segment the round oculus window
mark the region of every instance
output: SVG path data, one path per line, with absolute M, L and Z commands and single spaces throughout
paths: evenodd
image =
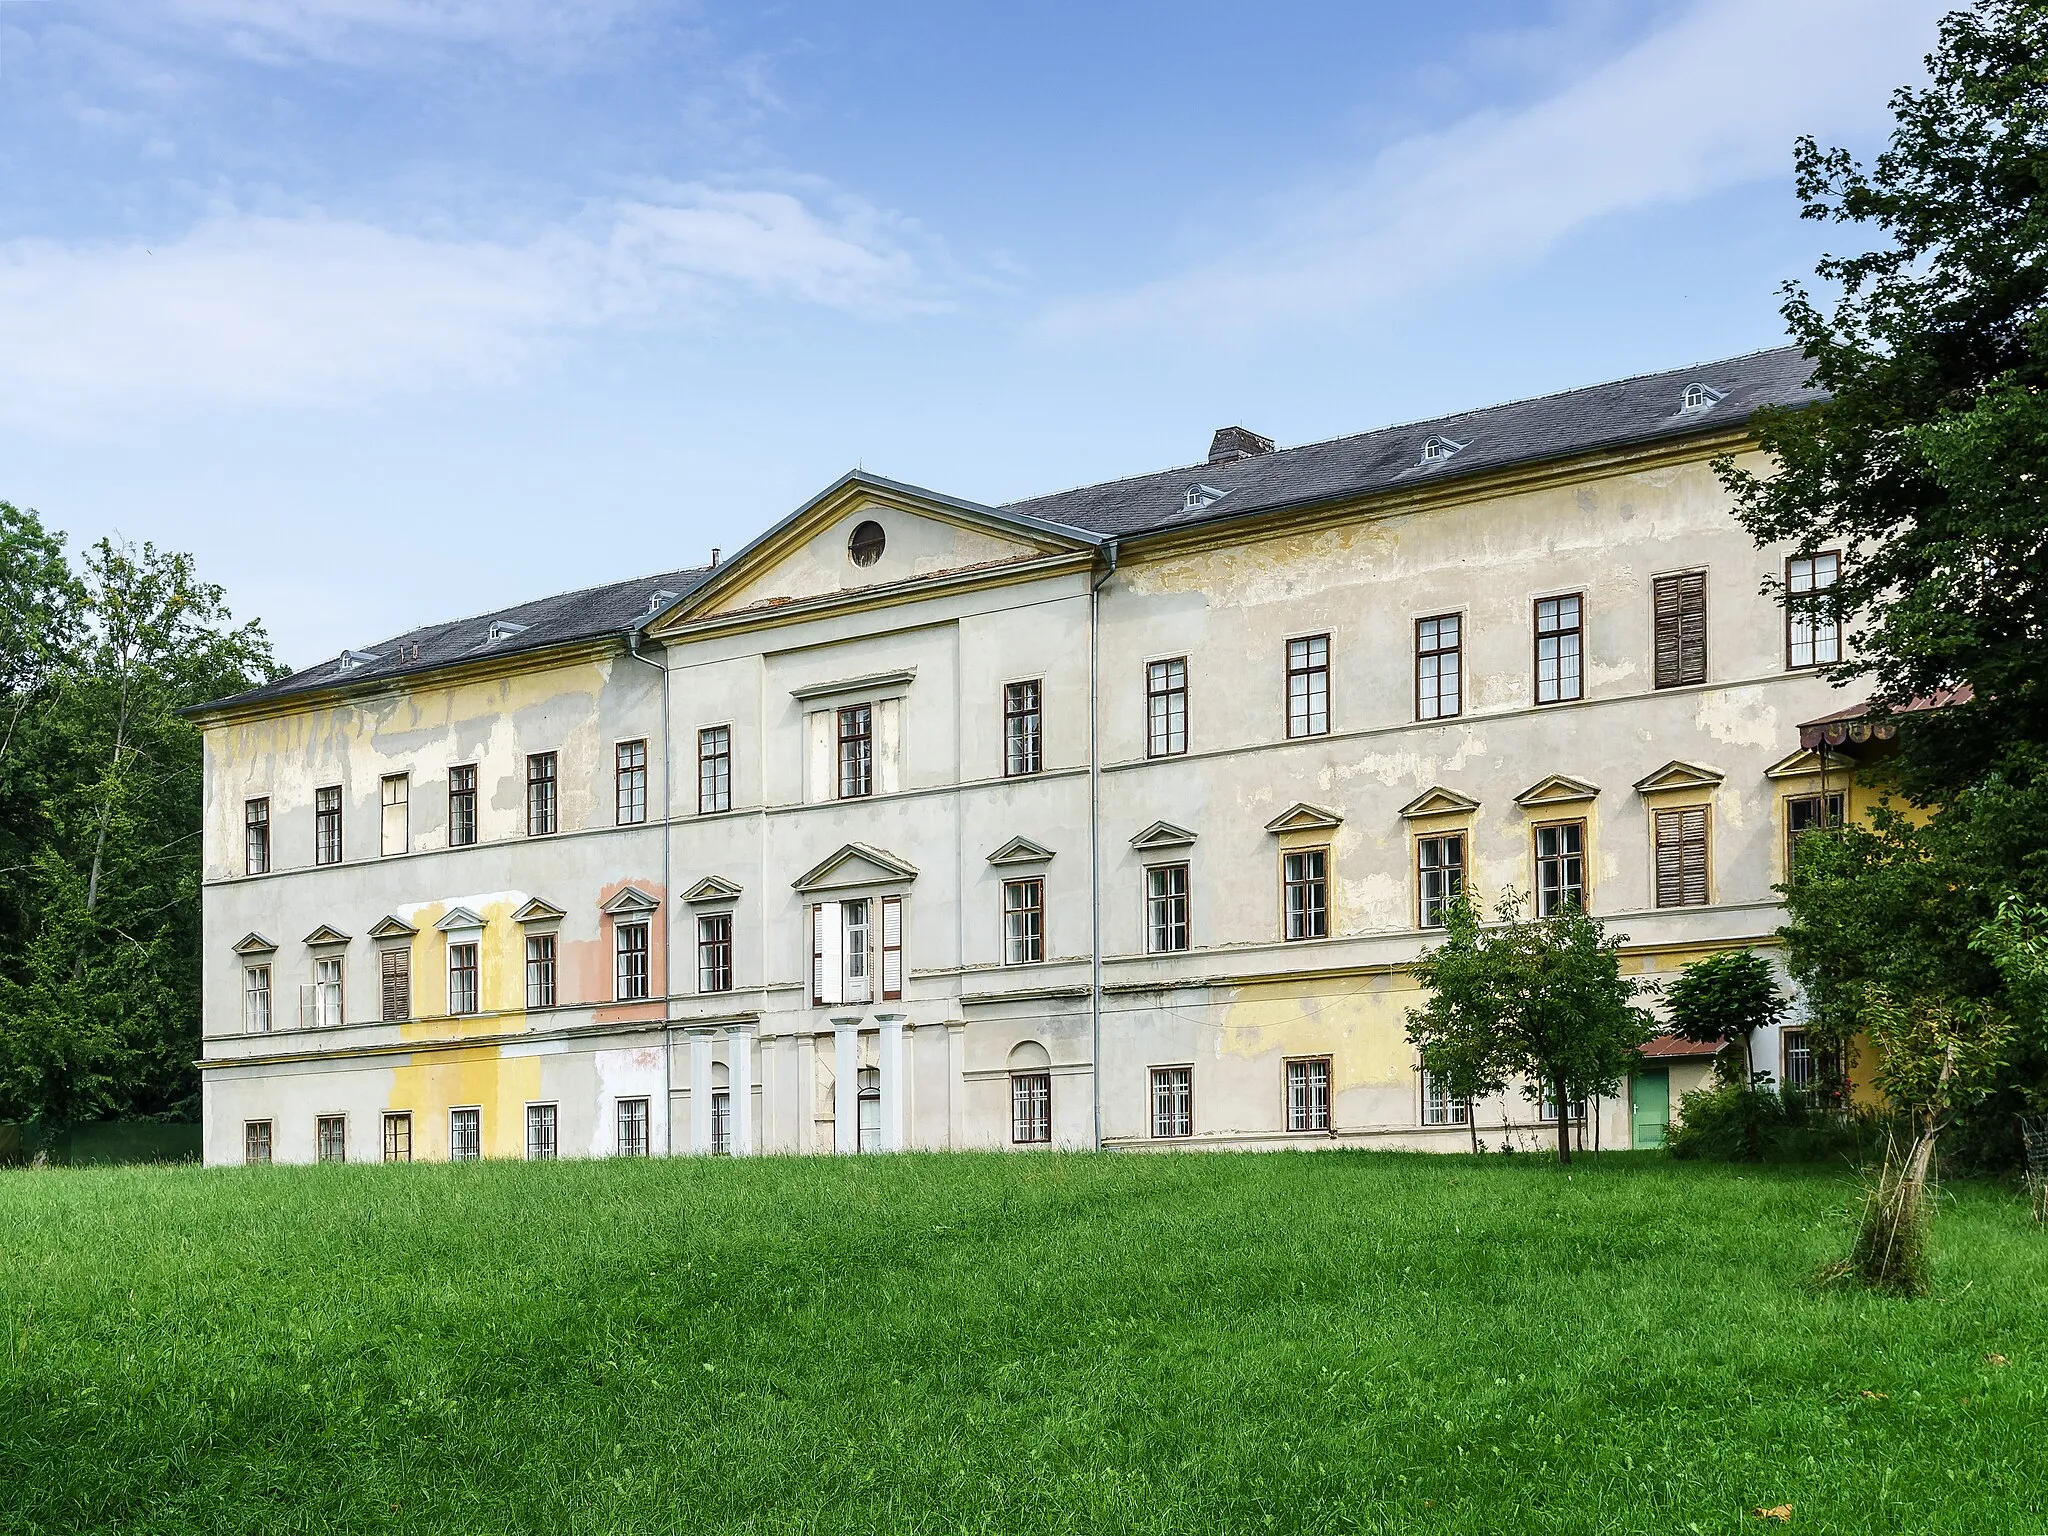
M 878 522 L 867 520 L 857 525 L 851 534 L 848 545 L 849 558 L 856 567 L 872 567 L 880 558 L 886 546 L 886 533 Z

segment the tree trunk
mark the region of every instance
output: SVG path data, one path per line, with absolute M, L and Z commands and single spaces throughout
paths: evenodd
M 114 744 L 109 770 L 110 782 L 108 795 L 103 799 L 100 808 L 93 857 L 90 869 L 85 909 L 88 916 L 96 910 L 105 849 L 107 842 L 113 795 L 118 789 L 118 780 L 125 743 L 125 729 L 128 712 L 129 676 L 124 660 L 123 678 Z M 84 954 L 82 946 L 74 957 L 73 980 L 78 981 L 83 975 Z
M 1554 1092 L 1558 1115 L 1558 1156 L 1560 1165 L 1568 1165 L 1571 1159 L 1569 1102 L 1566 1096 L 1566 1085 L 1561 1074 L 1554 1079 Z

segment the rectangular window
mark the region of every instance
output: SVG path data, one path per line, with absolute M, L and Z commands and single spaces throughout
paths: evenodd
M 1797 858 L 1799 843 L 1807 833 L 1843 826 L 1844 796 L 1840 792 L 1822 795 L 1798 796 L 1786 799 L 1787 871 L 1792 868 Z
M 317 1116 L 316 1127 L 316 1145 L 318 1162 L 346 1162 L 346 1121 L 344 1116 Z
M 262 797 L 245 801 L 245 873 L 252 875 L 267 873 L 270 867 L 269 799 Z
M 411 1018 L 410 981 L 410 949 L 403 947 L 382 950 L 379 955 L 380 981 L 380 1017 L 382 1021 L 403 1021 Z
M 448 1010 L 451 1015 L 475 1014 L 479 1008 L 478 944 L 474 942 L 452 943 L 447 946 L 448 984 L 447 994 Z
M 1192 1136 L 1191 1066 L 1151 1068 L 1152 1135 L 1157 1139 Z
M 1158 953 L 1186 951 L 1189 947 L 1189 866 L 1184 863 L 1149 867 L 1146 872 L 1147 919 L 1147 952 Z
M 1558 1121 L 1558 1105 L 1554 1090 L 1547 1086 L 1542 1093 L 1539 1109 L 1539 1120 L 1545 1123 L 1554 1124 Z M 1570 1102 L 1568 1120 L 1573 1123 L 1584 1123 L 1587 1115 L 1587 1104 L 1583 1098 L 1576 1098 Z
M 245 1164 L 269 1164 L 272 1160 L 272 1122 L 268 1120 L 245 1121 Z
M 873 791 L 873 719 L 871 706 L 862 704 L 840 708 L 837 715 L 838 798 L 868 797 Z
M 1585 896 L 1584 867 L 1584 822 L 1573 822 L 1538 825 L 1534 830 L 1537 916 L 1547 917 L 1567 907 L 1583 909 Z
M 1003 915 L 1003 962 L 1008 965 L 1033 964 L 1044 960 L 1043 927 L 1043 880 L 1036 877 L 1004 881 L 1002 885 Z
M 469 846 L 477 842 L 477 769 L 474 764 L 451 767 L 449 777 L 449 846 Z
M 1154 757 L 1184 754 L 1187 750 L 1187 670 L 1185 657 L 1149 662 L 1147 669 L 1147 756 Z
M 1441 1080 L 1425 1071 L 1422 1075 L 1423 1097 L 1423 1120 L 1426 1125 L 1436 1126 L 1469 1124 L 1470 1115 L 1469 1101 L 1452 1097 Z
M 557 1106 L 553 1104 L 529 1104 L 525 1109 L 526 1157 L 529 1161 L 555 1160 L 557 1156 Z
M 847 1003 L 865 1003 L 871 1001 L 870 970 L 870 905 L 866 899 L 844 901 L 840 905 L 843 924 L 843 945 L 844 967 L 840 1000 Z
M 615 790 L 616 820 L 619 825 L 641 824 L 647 820 L 648 798 L 646 741 L 642 740 L 617 744 L 615 751 Z
M 1419 721 L 1455 717 L 1461 713 L 1461 617 L 1454 614 L 1416 620 L 1416 716 Z
M 527 759 L 527 832 L 529 836 L 551 835 L 558 827 L 557 771 L 557 754 L 552 752 L 529 755 Z
M 1289 640 L 1287 646 L 1287 735 L 1292 738 L 1322 735 L 1329 733 L 1329 636 L 1325 634 Z
M 526 968 L 526 1005 L 529 1009 L 554 1007 L 557 1001 L 556 958 L 556 936 L 552 934 L 534 934 L 527 937 L 525 944 Z
M 1543 704 L 1576 700 L 1582 696 L 1582 596 L 1576 595 L 1539 599 L 1535 605 L 1535 643 L 1536 703 Z
M 881 902 L 882 924 L 882 996 L 884 1001 L 900 1001 L 903 994 L 903 938 L 902 897 L 884 897 Z
M 1783 1085 L 1789 1089 L 1811 1089 L 1815 1079 L 1815 1057 L 1805 1028 L 1788 1028 L 1783 1031 Z
M 449 1114 L 449 1155 L 451 1162 L 478 1160 L 481 1149 L 481 1109 L 476 1107 L 450 1109 Z
M 871 1001 L 873 922 L 874 914 L 869 899 L 816 903 L 811 909 L 812 959 L 812 1002 L 818 1006 Z M 900 1000 L 903 986 L 903 918 L 901 897 L 885 897 L 880 900 L 882 998 L 886 1001 Z
M 1450 903 L 1462 892 L 1465 872 L 1465 838 L 1462 832 L 1419 838 L 1417 842 L 1418 926 L 1424 929 L 1444 928 Z
M 727 1156 L 731 1154 L 731 1114 L 729 1090 L 713 1090 L 711 1101 L 711 1154 L 715 1156 Z
M 319 1027 L 339 1026 L 343 1021 L 343 961 L 339 958 L 322 958 L 315 961 L 315 980 L 313 990 L 313 1023 Z
M 701 914 L 697 920 L 698 988 L 701 993 L 718 993 L 731 991 L 733 987 L 732 919 L 731 913 Z
M 646 999 L 650 994 L 650 925 L 643 921 L 615 923 L 615 997 L 621 1001 Z
M 409 844 L 409 778 L 405 775 L 387 775 L 381 779 L 381 806 L 380 855 L 390 856 L 407 852 Z
M 1655 817 L 1656 906 L 1661 907 L 1700 906 L 1708 903 L 1708 810 L 1703 805 L 1656 811 Z
M 382 1119 L 383 1143 L 383 1160 L 387 1163 L 411 1162 L 412 1158 L 412 1115 L 408 1112 L 385 1113 Z
M 1654 687 L 1663 688 L 1701 683 L 1707 678 L 1707 574 L 1702 571 L 1656 577 L 1653 584 L 1654 646 Z
M 649 1155 L 649 1100 L 643 1097 L 618 1099 L 617 1104 L 617 1152 L 619 1156 L 644 1157 Z
M 732 808 L 731 733 L 728 726 L 702 728 L 698 734 L 699 778 L 699 814 L 726 812 Z
M 1004 770 L 1006 777 L 1039 773 L 1042 767 L 1042 735 L 1041 684 L 1037 679 L 1006 684 L 1004 694 Z
M 1829 607 L 1827 594 L 1840 574 L 1840 555 L 1836 551 L 1787 560 L 1786 593 L 1787 629 L 1787 668 L 1797 670 L 1841 661 L 1840 622 Z
M 342 820 L 342 792 L 339 785 L 316 789 L 315 796 L 316 865 L 338 864 L 342 858 L 343 837 Z
M 244 966 L 244 1003 L 245 1031 L 255 1033 L 269 1032 L 272 1028 L 271 985 L 271 967 L 267 964 Z
M 1304 849 L 1283 854 L 1284 935 L 1287 940 L 1320 939 L 1328 935 L 1327 849 Z
M 1012 1142 L 1019 1145 L 1046 1144 L 1050 1143 L 1050 1073 L 1014 1073 L 1011 1078 L 1012 1094 Z
M 1330 1058 L 1320 1057 L 1286 1062 L 1287 1098 L 1287 1129 L 1298 1132 L 1326 1132 L 1330 1130 Z

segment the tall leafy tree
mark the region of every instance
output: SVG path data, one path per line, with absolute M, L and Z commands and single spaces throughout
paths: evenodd
M 1740 1050 L 1739 1080 L 1748 1084 L 1753 1070 L 1752 1040 L 1756 1031 L 1780 1021 L 1787 1005 L 1768 960 L 1753 950 L 1733 950 L 1707 956 L 1686 966 L 1665 990 L 1666 1016 L 1674 1034 L 1694 1042 L 1732 1044 Z

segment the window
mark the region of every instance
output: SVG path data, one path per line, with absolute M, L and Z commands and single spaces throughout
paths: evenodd
M 643 1097 L 618 1099 L 617 1104 L 617 1151 L 619 1156 L 644 1157 L 649 1155 L 649 1100 Z
M 1014 1073 L 1011 1078 L 1012 1098 L 1012 1142 L 1019 1145 L 1046 1144 L 1050 1143 L 1050 1073 L 1045 1072 Z
M 450 768 L 449 785 L 449 825 L 448 842 L 451 847 L 473 845 L 477 840 L 477 770 L 475 765 L 463 765 Z
M 1656 811 L 1655 816 L 1655 854 L 1656 904 L 1659 908 L 1705 905 L 1708 899 L 1707 807 L 1695 806 Z
M 270 867 L 269 799 L 262 797 L 245 801 L 245 873 L 252 875 L 266 873 Z
M 1424 929 L 1444 928 L 1450 903 L 1462 892 L 1465 872 L 1465 837 L 1461 832 L 1418 838 L 1417 843 L 1418 896 L 1418 926 Z
M 1797 860 L 1799 843 L 1807 833 L 1843 826 L 1845 797 L 1839 792 L 1787 798 L 1786 804 L 1787 858 L 1786 867 L 1789 872 Z
M 1325 634 L 1290 640 L 1287 645 L 1287 734 L 1292 739 L 1329 733 L 1329 636 Z
M 1537 916 L 1547 917 L 1567 907 L 1583 909 L 1585 896 L 1584 869 L 1584 822 L 1573 822 L 1538 825 L 1534 830 Z
M 245 1164 L 269 1164 L 272 1160 L 272 1122 L 268 1120 L 245 1121 Z
M 731 913 L 701 914 L 697 920 L 698 990 L 702 993 L 729 992 L 733 987 L 732 918 Z
M 410 949 L 398 947 L 380 951 L 380 1019 L 387 1022 L 408 1020 L 411 1016 L 410 983 Z
M 316 1141 L 318 1162 L 346 1162 L 346 1121 L 344 1116 L 318 1116 L 316 1124 Z
M 1147 950 L 1152 953 L 1178 952 L 1189 949 L 1189 867 L 1186 863 L 1149 867 L 1146 872 L 1147 918 Z
M 1782 1082 L 1787 1089 L 1810 1089 L 1815 1081 L 1815 1058 L 1806 1030 L 1802 1028 L 1788 1028 L 1783 1031 L 1783 1063 Z
M 877 1067 L 861 1067 L 857 1074 L 857 1150 L 862 1152 L 881 1151 L 880 1072 Z
M 1661 688 L 1703 683 L 1707 676 L 1707 595 L 1705 571 L 1656 577 L 1653 584 L 1654 639 L 1654 686 Z
M 812 1002 L 818 1006 L 871 1001 L 872 902 L 868 899 L 816 903 L 812 908 Z M 881 994 L 884 1001 L 901 1000 L 903 984 L 902 897 L 880 898 L 880 928 Z
M 315 804 L 316 864 L 336 864 L 342 859 L 342 803 L 340 786 L 315 789 Z
M 412 1158 L 412 1115 L 408 1112 L 385 1113 L 382 1119 L 383 1159 L 386 1163 L 410 1162 Z
M 480 1124 L 482 1115 L 479 1107 L 453 1108 L 449 1111 L 450 1161 L 476 1160 L 480 1157 L 481 1143 Z
M 1183 754 L 1187 751 L 1187 673 L 1185 657 L 1148 663 L 1147 672 L 1147 756 L 1154 757 Z
M 271 967 L 267 964 L 244 966 L 244 1009 L 245 1031 L 255 1033 L 269 1032 L 272 1027 L 271 988 Z
M 1150 1073 L 1152 1112 L 1152 1134 L 1156 1139 L 1192 1136 L 1191 1066 L 1153 1068 Z
M 1840 570 L 1840 555 L 1835 551 L 1787 560 L 1786 592 L 1787 626 L 1787 668 L 1800 669 L 1841 661 L 1840 623 L 1828 606 L 1827 591 L 1835 584 Z
M 478 944 L 474 942 L 450 943 L 447 947 L 448 979 L 448 1010 L 451 1015 L 475 1014 L 479 1009 Z
M 723 812 L 731 810 L 731 732 L 728 726 L 702 728 L 698 734 L 699 778 L 699 814 Z
M 1287 1100 L 1287 1130 L 1297 1132 L 1330 1131 L 1330 1059 L 1319 1057 L 1286 1062 Z
M 846 901 L 841 904 L 844 928 L 844 980 L 840 1001 L 852 1003 L 871 1001 L 869 901 L 862 899 Z
M 529 1161 L 554 1160 L 557 1156 L 557 1106 L 553 1104 L 529 1104 L 525 1109 L 526 1157 Z
M 1461 714 L 1461 619 L 1457 614 L 1420 619 L 1416 623 L 1416 713 L 1419 720 L 1448 718 Z
M 711 1140 L 710 1151 L 713 1156 L 731 1155 L 731 1097 L 729 1089 L 716 1089 L 712 1092 L 710 1124 Z
M 1546 1086 L 1542 1092 L 1539 1108 L 1539 1120 L 1545 1123 L 1554 1124 L 1558 1121 L 1558 1107 L 1554 1089 Z M 1571 1099 L 1568 1118 L 1571 1123 L 1584 1123 L 1587 1116 L 1587 1104 L 1584 1097 Z
M 1543 704 L 1575 700 L 1582 696 L 1582 596 L 1572 595 L 1538 600 L 1535 605 L 1535 641 L 1536 703 Z
M 313 1023 L 320 1027 L 339 1026 L 343 1021 L 343 962 L 339 957 L 316 959 L 313 992 Z
M 1284 935 L 1287 940 L 1326 938 L 1328 930 L 1327 849 L 1294 850 L 1283 855 Z
M 381 780 L 381 808 L 380 851 L 383 857 L 407 852 L 409 839 L 408 813 L 409 779 L 407 775 L 388 775 Z
M 1468 1124 L 1470 1118 L 1470 1101 L 1453 1098 L 1441 1080 L 1425 1071 L 1422 1075 L 1423 1097 L 1423 1119 L 1425 1124 L 1435 1126 Z
M 886 534 L 880 524 L 872 520 L 864 520 L 855 527 L 849 539 L 848 550 L 849 558 L 855 566 L 865 568 L 877 563 L 886 547 Z
M 1041 684 L 1037 679 L 1006 684 L 1004 692 L 1004 770 L 1006 777 L 1039 773 L 1042 767 L 1042 735 Z
M 1003 960 L 1006 965 L 1033 964 L 1044 960 L 1043 929 L 1043 880 L 1035 877 L 1004 881 L 1002 887 L 1003 911 Z
M 526 963 L 526 1006 L 530 1009 L 554 1007 L 557 1001 L 556 966 L 556 936 L 552 934 L 528 935 L 525 943 Z
M 530 754 L 527 759 L 527 832 L 529 836 L 549 835 L 557 831 L 557 753 Z
M 840 708 L 837 713 L 838 798 L 856 798 L 870 796 L 873 786 L 873 718 L 871 705 L 862 704 Z
M 623 742 L 616 746 L 615 791 L 617 825 L 643 824 L 647 818 L 647 758 L 646 741 Z
M 647 999 L 650 994 L 649 944 L 651 928 L 646 921 L 622 921 L 615 924 L 615 997 L 620 1001 Z

